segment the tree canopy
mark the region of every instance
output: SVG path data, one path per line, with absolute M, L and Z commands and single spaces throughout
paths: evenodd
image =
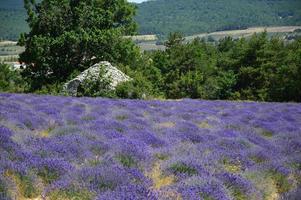
M 227 37 L 214 44 L 198 38 L 188 43 L 183 42 L 183 38 L 180 34 L 176 33 L 170 35 L 166 43 L 167 47 L 166 51 L 154 51 L 148 55 L 151 61 L 148 66 L 141 69 L 141 70 L 154 87 L 154 91 L 160 91 L 164 97 L 169 99 L 188 98 L 211 99 L 247 100 L 262 101 L 301 101 L 301 37 L 290 43 L 286 43 L 283 39 L 275 37 L 270 39 L 266 33 L 255 34 L 249 39 L 244 38 L 238 39 Z
M 128 39 L 124 39 L 122 35 L 129 35 L 135 33 L 136 29 L 136 25 L 133 19 L 135 12 L 135 7 L 124 0 L 44 0 L 37 4 L 34 0 L 24 0 L 25 7 L 28 15 L 27 21 L 31 31 L 27 34 L 22 34 L 19 40 L 20 45 L 25 45 L 25 52 L 20 55 L 20 61 L 25 63 L 27 67 L 23 74 L 31 83 L 32 88 L 36 89 L 44 84 L 50 84 L 63 81 L 75 74 L 85 69 L 93 64 L 102 60 L 106 60 L 115 63 L 121 63 L 128 66 L 138 51 L 132 42 Z

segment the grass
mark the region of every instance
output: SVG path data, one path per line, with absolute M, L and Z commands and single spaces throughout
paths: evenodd
M 203 193 L 200 195 L 202 199 L 207 200 L 215 200 L 215 199 L 207 194 L 203 194 Z
M 266 130 L 264 130 L 260 133 L 265 137 L 269 138 L 273 137 L 273 132 Z
M 117 127 L 114 129 L 120 133 L 123 133 L 124 131 L 124 129 L 120 127 Z
M 241 170 L 241 164 L 239 162 L 235 163 L 230 161 L 229 159 L 225 158 L 222 161 L 222 163 L 224 167 L 225 170 L 232 173 L 239 173 Z
M 136 167 L 137 165 L 137 163 L 133 157 L 129 155 L 120 154 L 117 156 L 117 160 L 125 167 L 131 168 L 132 167 Z
M 301 161 L 300 163 L 298 162 L 294 162 L 296 163 L 292 163 L 291 165 L 294 169 L 301 170 Z
M 49 169 L 48 167 L 45 167 L 40 170 L 39 171 L 37 174 L 40 178 L 41 177 L 44 182 L 44 183 L 49 184 L 50 184 L 54 181 L 59 178 L 59 173 L 58 175 L 57 171 Z
M 158 159 L 163 161 L 168 159 L 169 156 L 165 154 L 164 154 L 159 153 L 155 154 L 155 157 Z
M 101 162 L 101 160 L 96 158 L 94 159 L 92 159 L 88 160 L 89 165 L 92 166 L 96 166 L 100 164 Z
M 123 121 L 127 119 L 129 117 L 125 115 L 119 115 L 115 117 L 117 118 L 116 119 L 119 121 Z
M 17 191 L 14 191 L 17 193 L 18 199 L 35 198 L 39 196 L 40 194 L 40 192 L 36 186 L 33 180 L 30 176 L 26 175 L 21 175 L 21 174 L 10 171 L 8 171 L 4 174 L 9 178 L 10 178 L 16 187 Z
M 57 190 L 50 193 L 47 199 L 52 200 L 89 200 L 93 199 L 93 194 L 87 190 L 71 189 L 67 189 L 69 190 Z
M 238 187 L 233 187 L 229 188 L 230 192 L 233 197 L 234 200 L 247 200 L 249 199 L 247 195 L 242 192 Z
M 93 116 L 85 115 L 87 116 L 83 116 L 81 119 L 81 120 L 86 121 L 91 121 L 97 119 Z
M 238 131 L 242 129 L 240 126 L 232 124 L 228 125 L 225 127 L 231 130 L 237 130 Z
M 200 122 L 198 125 L 199 128 L 208 129 L 212 128 L 208 122 L 209 121 L 202 121 L 204 122 Z
M 197 170 L 194 168 L 187 165 L 183 163 L 177 163 L 173 164 L 170 168 L 171 169 L 173 173 L 177 174 L 178 173 L 184 173 L 189 175 L 190 176 L 195 175 L 197 174 Z
M 174 122 L 163 122 L 161 123 L 160 123 L 157 125 L 161 128 L 172 128 L 176 125 L 175 124 Z
M 0 179 L 0 193 L 2 196 L 0 197 L 4 197 L 4 198 L 8 196 L 7 186 L 6 185 L 4 181 Z
M 149 175 L 148 175 L 153 182 L 153 186 L 155 189 L 159 189 L 163 187 L 168 186 L 173 184 L 175 180 L 175 177 L 173 176 L 164 176 L 160 166 L 160 163 L 158 162 L 156 163 L 155 163 L 153 168 Z
M 50 127 L 46 129 L 41 131 L 40 133 L 39 131 L 39 136 L 45 138 L 49 137 L 51 135 L 49 135 L 51 131 L 55 129 L 55 127 Z
M 301 163 L 299 162 L 293 162 L 295 163 L 291 163 L 290 166 L 294 169 L 298 171 L 299 172 L 294 174 L 295 179 L 297 182 L 297 183 L 301 185 Z
M 276 27 L 278 26 L 274 27 L 253 27 L 246 29 L 242 30 L 238 30 L 222 31 L 208 33 L 198 34 L 186 37 L 186 38 L 188 41 L 192 40 L 197 37 L 204 38 L 211 36 L 212 37 L 216 40 L 220 40 L 219 39 L 224 37 L 229 36 L 236 38 L 248 36 L 252 35 L 252 34 L 266 31 L 268 33 L 287 33 L 297 29 L 301 27 L 300 26 L 295 27 L 287 26 L 282 26 Z
M 287 177 L 277 172 L 273 171 L 263 171 L 261 172 L 250 172 L 246 174 L 245 173 L 246 178 L 252 182 L 258 191 L 261 191 L 264 200 L 274 200 L 278 199 L 280 194 L 287 192 L 291 189 L 291 185 L 288 181 Z
M 284 175 L 280 173 L 274 171 L 270 171 L 268 174 L 268 176 L 270 176 L 273 180 L 276 186 L 278 193 L 283 193 L 287 192 L 291 189 L 291 185 L 288 181 L 287 177 Z
M 258 163 L 256 164 L 262 163 L 266 161 L 267 160 L 263 158 L 255 155 L 251 156 L 250 155 L 250 159 L 256 163 Z

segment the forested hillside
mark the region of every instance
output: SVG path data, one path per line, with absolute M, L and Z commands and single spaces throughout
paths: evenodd
M 148 34 L 152 33 L 164 36 L 171 32 L 178 31 L 188 35 L 204 32 L 209 32 L 223 30 L 241 29 L 253 26 L 297 25 L 301 25 L 301 0 L 217 0 L 213 1 L 205 0 L 157 0 L 137 4 L 137 13 L 136 20 L 139 26 L 139 34 Z M 25 22 L 26 14 L 23 8 L 23 0 L 1 0 L 0 7 L 0 39 L 9 39 L 16 40 L 20 33 L 27 30 L 27 26 Z
M 28 30 L 28 27 L 26 21 L 25 22 L 26 14 L 25 9 L 23 9 L 23 0 L 1 0 L 0 3 L 0 39 L 5 39 L 16 40 L 19 36 L 20 33 Z
M 203 32 L 209 32 L 221 30 L 239 29 L 254 26 L 287 25 L 301 25 L 301 0 L 217 0 L 213 1 L 205 0 L 158 0 L 156 1 L 151 1 L 138 4 L 138 7 L 136 19 L 140 28 L 139 30 L 141 34 L 147 34 L 152 33 L 166 35 L 170 32 L 179 31 L 187 35 Z

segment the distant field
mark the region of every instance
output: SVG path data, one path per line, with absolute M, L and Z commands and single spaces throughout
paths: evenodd
M 203 33 L 190 36 L 186 37 L 186 40 L 190 41 L 191 40 L 198 37 L 202 38 L 211 36 L 212 37 L 216 39 L 219 39 L 228 36 L 230 36 L 234 38 L 246 37 L 250 36 L 255 33 L 258 33 L 266 31 L 268 33 L 289 33 L 293 32 L 298 29 L 301 29 L 301 26 L 281 26 L 277 27 L 252 27 L 247 29 L 239 30 L 221 31 L 209 33 Z
M 0 62 L 3 62 L 8 64 L 9 63 L 15 62 L 18 61 L 19 56 L 17 55 L 14 55 L 10 56 L 0 56 Z
M 270 36 L 275 36 L 284 37 L 292 33 L 297 30 L 301 30 L 301 26 L 278 26 L 276 27 L 252 27 L 247 29 L 241 30 L 220 31 L 216 32 L 206 33 L 202 33 L 190 36 L 185 37 L 185 40 L 188 42 L 198 37 L 207 39 L 210 37 L 215 41 L 217 41 L 225 37 L 229 36 L 233 38 L 249 37 L 254 34 L 256 33 L 260 33 L 266 31 L 269 35 Z M 138 37 L 140 38 L 138 45 L 143 51 L 158 50 L 164 50 L 166 46 L 162 45 L 157 45 L 157 41 L 153 41 L 145 40 L 144 39 L 143 35 Z
M 222 38 L 229 36 L 235 38 L 248 37 L 255 33 L 258 33 L 266 31 L 271 36 L 275 35 L 279 36 L 284 37 L 288 34 L 293 32 L 299 29 L 301 30 L 301 26 L 279 26 L 275 27 L 252 27 L 247 29 L 241 30 L 237 30 L 223 31 L 208 33 L 202 33 L 190 36 L 185 37 L 186 41 L 190 41 L 198 37 L 201 38 L 207 38 L 212 37 L 216 42 Z M 24 47 L 17 46 L 17 42 L 13 41 L 2 41 L 0 44 L 0 62 L 13 62 L 18 60 L 18 54 L 24 51 Z M 130 38 L 140 47 L 142 51 L 161 50 L 165 50 L 165 46 L 161 44 L 158 46 L 158 37 L 155 35 L 137 35 L 135 36 L 125 36 L 126 38 Z
M 124 36 L 124 38 L 129 38 L 136 42 L 145 41 L 157 41 L 158 39 L 159 38 L 155 35 L 137 35 L 133 36 Z
M 1 42 L 0 43 L 0 62 L 4 62 L 6 63 L 10 62 L 14 62 L 18 60 L 19 54 L 24 51 L 24 47 L 18 46 L 17 47 L 17 42 L 13 41 L 3 41 Z

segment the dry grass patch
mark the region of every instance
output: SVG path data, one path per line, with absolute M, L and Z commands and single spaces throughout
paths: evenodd
M 17 197 L 18 200 L 40 200 L 41 198 L 41 190 L 38 188 L 42 188 L 42 184 L 40 181 L 39 183 L 37 182 L 33 183 L 33 181 L 29 176 L 23 175 L 18 174 L 8 170 L 9 171 L 6 171 L 4 175 L 9 178 L 12 182 L 14 186 L 13 188 L 10 188 L 8 192 L 11 196 L 16 197 Z
M 51 131 L 47 130 L 42 130 L 44 131 L 39 132 L 39 136 L 45 138 L 49 137 L 49 132 Z
M 286 192 L 289 191 L 292 186 L 292 184 L 291 186 L 287 180 L 288 180 L 285 176 L 275 172 L 250 172 L 246 174 L 245 173 L 245 177 L 251 181 L 254 185 L 258 191 L 260 191 L 263 195 L 263 199 L 266 200 L 275 200 L 279 199 L 280 195 L 281 194 Z
M 154 189 L 161 189 L 163 187 L 168 186 L 174 183 L 175 181 L 175 177 L 173 176 L 164 176 L 160 166 L 160 163 L 158 162 L 156 163 L 155 163 L 150 173 L 146 175 L 153 181 L 153 185 Z
M 240 161 L 234 161 L 234 162 L 229 160 L 229 159 L 226 158 L 222 160 L 222 162 L 224 169 L 228 172 L 233 173 L 237 173 L 241 172 L 242 168 Z
M 173 122 L 161 122 L 163 123 L 159 123 L 158 126 L 160 128 L 171 128 L 175 127 L 176 124 Z
M 209 129 L 213 127 L 207 122 L 209 121 L 203 121 L 199 123 L 196 125 L 200 128 L 207 129 Z

